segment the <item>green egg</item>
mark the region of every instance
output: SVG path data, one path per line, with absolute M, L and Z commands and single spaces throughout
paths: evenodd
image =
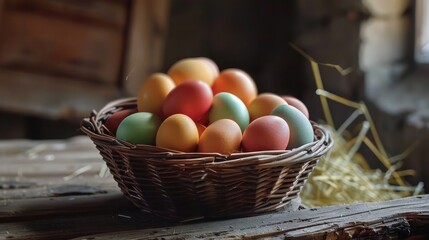
M 246 129 L 249 124 L 249 113 L 244 103 L 236 96 L 230 93 L 225 92 L 221 92 L 214 96 L 212 106 L 209 113 L 209 122 L 212 123 L 218 120 L 223 119 L 229 119 L 235 121 L 239 125 L 242 132 Z
M 148 112 L 139 112 L 130 115 L 125 118 L 119 125 L 116 134 L 117 138 L 134 144 L 138 144 L 155 145 L 156 134 L 161 122 L 160 118 L 158 116 Z
M 303 145 L 314 141 L 314 133 L 313 128 L 310 122 L 307 118 L 301 111 L 296 108 L 289 105 L 280 105 L 273 110 L 271 114 L 272 115 L 278 116 L 284 119 L 288 123 L 290 132 L 290 139 L 288 144 L 287 149 L 291 149 L 299 147 Z

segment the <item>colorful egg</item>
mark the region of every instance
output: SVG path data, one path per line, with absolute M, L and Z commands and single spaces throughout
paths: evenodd
M 291 149 L 299 147 L 303 145 L 314 141 L 314 131 L 312 126 L 310 122 L 306 116 L 302 112 L 296 108 L 288 105 L 282 105 L 277 107 L 273 110 L 272 115 L 278 116 L 285 120 L 288 124 L 290 131 L 290 138 L 289 142 L 288 149 Z
M 229 119 L 221 119 L 209 125 L 202 134 L 200 138 L 198 150 L 199 152 L 218 153 L 227 155 L 236 152 L 240 151 L 242 137 L 242 133 L 239 125 L 235 122 Z
M 225 69 L 218 75 L 213 84 L 212 88 L 213 94 L 217 94 L 221 92 L 228 92 L 233 94 L 239 98 L 247 107 L 250 103 L 257 95 L 257 88 L 255 83 L 249 74 L 239 69 Z
M 249 122 L 249 114 L 247 109 L 243 102 L 239 98 L 232 94 L 227 92 L 223 92 L 217 94 L 214 96 L 212 106 L 209 113 L 209 119 L 210 123 L 214 122 L 221 119 L 230 119 L 236 122 L 240 127 L 242 131 L 248 126 Z
M 244 132 L 242 141 L 242 145 L 243 151 L 248 152 L 258 151 L 275 150 L 285 150 L 288 145 L 289 139 L 289 129 L 288 125 L 285 120 L 277 116 L 267 115 L 269 116 L 263 116 L 251 122 Z
M 117 138 L 134 144 L 138 144 L 155 145 L 156 134 L 161 123 L 161 121 L 159 117 L 152 113 L 144 112 L 137 112 L 126 117 L 119 125 L 116 134 Z
M 125 109 L 114 113 L 106 120 L 105 125 L 112 135 L 116 136 L 116 132 L 119 125 L 126 117 L 132 114 L 137 112 L 137 109 Z
M 216 63 L 212 60 L 208 58 L 204 57 L 199 57 L 195 59 L 200 60 L 202 61 L 211 68 L 213 77 L 214 80 L 219 74 L 219 68 Z
M 168 94 L 175 86 L 174 82 L 168 75 L 161 73 L 155 73 L 148 77 L 143 83 L 139 91 L 137 102 L 137 107 L 139 112 L 149 112 L 159 115 L 157 116 L 162 116 L 162 111 L 163 103 L 165 99 Z
M 176 85 L 178 85 L 188 81 L 193 81 L 198 80 L 202 81 L 211 86 L 215 78 L 214 73 L 213 67 L 208 64 L 206 60 L 195 58 L 187 58 L 181 60 L 177 62 L 168 70 L 167 74 L 172 78 Z
M 192 119 L 187 116 L 183 114 L 174 114 L 163 121 L 158 130 L 156 137 L 156 146 L 175 150 L 185 152 L 192 152 L 196 150 L 198 143 L 199 139 L 199 135 L 197 127 Z
M 206 84 L 200 81 L 189 81 L 183 83 L 179 85 L 170 92 L 167 96 L 163 104 L 163 112 L 165 117 L 168 117 L 174 114 L 178 114 L 179 113 L 184 114 L 191 118 L 193 121 L 197 121 L 203 118 L 210 108 L 213 98 L 212 91 L 210 87 Z
M 301 111 L 308 119 L 309 117 L 309 112 L 305 104 L 300 100 L 292 96 L 289 96 L 285 95 L 287 96 L 282 96 L 282 97 L 288 104 L 289 105 L 294 107 Z
M 258 118 L 263 116 L 270 115 L 273 109 L 280 105 L 287 104 L 285 100 L 281 98 L 281 97 L 271 93 L 264 93 L 259 95 L 250 103 L 250 104 L 248 108 L 250 117 L 250 121 L 252 121 Z

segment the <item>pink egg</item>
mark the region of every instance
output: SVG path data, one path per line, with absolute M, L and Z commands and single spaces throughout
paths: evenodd
M 294 107 L 301 111 L 307 118 L 308 120 L 309 118 L 309 112 L 306 106 L 303 102 L 296 98 L 292 96 L 285 95 L 281 97 L 289 104 L 289 105 Z
M 242 142 L 243 151 L 248 152 L 256 151 L 273 150 L 285 150 L 288 144 L 290 135 L 288 125 L 286 121 L 281 118 L 277 116 L 268 115 L 256 119 L 250 123 L 244 132 Z

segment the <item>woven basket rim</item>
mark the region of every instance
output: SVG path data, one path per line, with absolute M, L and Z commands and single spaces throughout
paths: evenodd
M 330 149 L 333 144 L 331 137 L 325 128 L 315 122 L 311 121 L 315 135 L 315 141 L 290 150 L 274 150 L 251 152 L 240 152 L 227 155 L 216 153 L 182 152 L 173 150 L 150 145 L 138 144 L 133 144 L 116 138 L 109 133 L 103 122 L 107 117 L 117 111 L 129 108 L 135 108 L 137 99 L 134 97 L 111 101 L 98 111 L 93 110 L 89 117 L 82 119 L 80 129 L 94 141 L 108 142 L 110 147 L 120 151 L 141 151 L 148 155 L 152 155 L 157 158 L 162 157 L 166 160 L 171 159 L 175 161 L 182 160 L 187 163 L 200 159 L 208 158 L 211 165 L 226 165 L 224 164 L 240 165 L 245 162 L 254 161 L 258 161 L 262 164 L 266 163 L 269 164 L 275 161 L 289 161 L 296 163 L 293 159 L 294 156 L 300 156 L 297 161 L 303 161 L 324 155 Z M 302 155 L 307 155 L 304 159 Z

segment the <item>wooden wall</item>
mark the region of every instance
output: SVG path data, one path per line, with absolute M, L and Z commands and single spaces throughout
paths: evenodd
M 149 72 L 165 71 L 176 61 L 184 57 L 203 56 L 213 59 L 221 69 L 233 67 L 240 68 L 250 73 L 255 80 L 260 91 L 294 95 L 300 98 L 309 105 L 313 120 L 323 119 L 318 98 L 314 93 L 315 85 L 308 62 L 290 47 L 288 43 L 295 43 L 321 62 L 330 62 L 352 67 L 357 65 L 359 18 L 352 18 L 360 13 L 359 1 L 306 1 L 210 0 L 206 1 L 190 0 L 134 1 L 128 0 L 52 1 L 4 0 L 0 16 L 0 111 L 58 121 L 58 119 L 78 119 L 84 116 L 92 109 L 98 109 L 111 99 L 126 95 L 134 95 L 140 83 Z M 359 95 L 359 74 L 355 73 L 342 80 L 334 71 L 323 72 L 329 90 L 353 99 Z M 129 74 L 131 79 L 124 81 Z M 17 115 L 8 117 L 18 119 Z M 335 111 L 343 115 L 343 111 Z
M 126 78 L 133 66 L 147 74 L 158 69 L 161 63 L 164 37 L 169 1 L 165 0 L 154 1 L 148 0 L 75 0 L 71 1 L 59 0 L 5 0 L 0 2 L 0 138 L 53 138 L 64 137 L 80 134 L 78 130 L 81 119 L 89 114 L 92 109 L 99 109 L 109 101 L 130 94 L 137 89 L 142 79 L 133 75 L 131 79 Z

